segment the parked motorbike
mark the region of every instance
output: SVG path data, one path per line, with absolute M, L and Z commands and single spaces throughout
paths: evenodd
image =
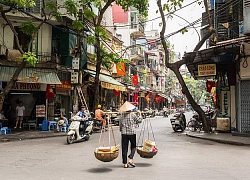
M 170 119 L 172 127 L 175 132 L 179 131 L 182 132 L 185 130 L 186 126 L 186 119 L 184 113 L 175 113 L 173 118 Z
M 164 118 L 165 117 L 168 117 L 170 113 L 169 110 L 165 110 L 163 113 Z
M 84 122 L 81 117 L 77 116 L 73 116 L 71 120 L 72 121 L 68 129 L 69 129 L 67 135 L 67 143 L 69 144 L 73 144 L 71 143 L 81 141 L 85 141 L 89 140 L 92 131 L 93 125 L 93 121 L 91 120 L 90 119 L 87 127 L 85 131 L 84 130 Z
M 145 119 L 147 117 L 155 117 L 156 113 L 155 110 L 149 109 L 149 111 L 146 107 L 144 110 L 144 111 L 141 112 L 143 119 Z

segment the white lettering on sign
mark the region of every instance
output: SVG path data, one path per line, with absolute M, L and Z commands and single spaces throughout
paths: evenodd
M 41 89 L 41 85 L 37 83 L 15 83 L 12 88 L 12 90 L 25 90 L 36 91 L 40 91 Z

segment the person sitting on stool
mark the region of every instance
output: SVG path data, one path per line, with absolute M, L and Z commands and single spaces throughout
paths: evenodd
M 0 123 L 2 123 L 2 126 L 8 126 L 8 119 L 5 118 L 4 114 L 4 110 L 2 109 L 0 113 Z
M 66 117 L 63 116 L 62 111 L 60 117 L 60 118 L 57 124 L 57 132 L 59 132 L 62 126 L 67 126 L 68 125 L 68 121 Z

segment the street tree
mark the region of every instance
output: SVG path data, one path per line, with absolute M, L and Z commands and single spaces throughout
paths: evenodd
M 40 27 L 46 22 L 47 18 L 44 8 L 42 8 L 42 12 L 43 20 L 38 24 L 31 23 L 33 22 L 29 20 L 23 22 L 19 27 L 20 30 L 27 35 L 31 37 L 30 40 L 27 45 L 27 50 L 24 49 L 24 46 L 21 46 L 17 31 L 14 27 L 13 22 L 9 19 L 8 14 L 9 13 L 13 10 L 24 8 L 31 8 L 35 6 L 35 2 L 32 0 L 0 0 L 0 10 L 1 16 L 10 28 L 14 35 L 15 44 L 18 50 L 21 54 L 20 61 L 16 64 L 17 68 L 7 85 L 2 91 L 0 95 L 0 109 L 2 109 L 3 103 L 6 96 L 9 92 L 14 84 L 18 79 L 18 76 L 22 70 L 26 65 L 35 66 L 37 62 L 37 58 L 35 54 L 34 53 L 30 51 L 32 43 L 33 42 Z
M 102 25 L 104 14 L 110 6 L 114 3 L 122 7 L 123 10 L 126 11 L 132 6 L 136 8 L 142 16 L 147 16 L 148 0 L 82 0 L 78 1 L 70 0 L 66 0 L 61 7 L 58 5 L 57 9 L 64 8 L 67 14 L 73 17 L 74 19 L 72 23 L 74 25 L 77 32 L 78 41 L 77 44 L 77 51 L 78 57 L 81 53 L 80 43 L 83 33 L 82 31 L 88 29 L 87 38 L 87 44 L 95 47 L 95 54 L 92 54 L 90 58 L 96 63 L 96 71 L 94 83 L 95 98 L 94 103 L 94 108 L 98 104 L 100 100 L 99 91 L 99 82 L 100 84 L 99 78 L 101 67 L 106 67 L 104 68 L 111 69 L 111 64 L 115 63 L 119 65 L 120 62 L 128 62 L 128 60 L 123 59 L 116 53 L 111 51 L 107 51 L 107 42 L 110 38 L 106 30 Z M 94 11 L 95 8 L 98 11 Z
M 158 10 L 157 12 L 159 12 L 162 20 L 161 26 L 162 26 L 160 34 L 160 39 L 166 55 L 165 57 L 165 61 L 166 67 L 172 70 L 175 74 L 178 80 L 182 87 L 182 92 L 186 97 L 193 108 L 199 115 L 202 121 L 205 133 L 210 131 L 210 125 L 206 119 L 205 113 L 197 103 L 192 96 L 179 70 L 182 65 L 186 64 L 186 61 L 185 56 L 182 60 L 172 63 L 169 60 L 169 52 L 167 46 L 167 44 L 165 38 L 166 24 L 166 20 L 164 12 L 166 11 L 169 13 L 175 12 L 177 8 L 181 6 L 184 0 L 166 0 L 164 4 L 162 4 L 162 0 L 157 0 Z M 208 38 L 212 35 L 215 31 L 212 25 L 211 15 L 210 14 L 208 8 L 208 4 L 207 0 L 204 0 L 205 9 L 209 19 L 209 24 L 210 26 L 207 33 L 198 43 L 194 49 L 193 52 L 197 52 Z M 187 30 L 186 26 L 178 31 L 175 33 L 181 33 L 185 34 Z M 197 2 L 200 3 L 202 2 Z M 193 59 L 195 58 L 194 56 Z
M 132 6 L 137 9 L 142 16 L 147 16 L 148 2 L 148 0 L 103 0 L 105 1 L 99 0 L 87 0 L 83 1 L 82 0 L 82 4 L 84 1 L 84 11 L 83 9 L 84 14 L 83 15 L 86 20 L 91 23 L 91 24 L 93 28 L 94 32 L 92 36 L 88 36 L 87 41 L 89 45 L 93 45 L 95 48 L 95 56 L 94 56 L 96 64 L 96 72 L 94 86 L 95 84 L 95 96 L 94 107 L 98 104 L 100 100 L 99 95 L 99 77 L 102 65 L 103 67 L 109 68 L 111 63 L 114 62 L 116 63 L 124 61 L 115 53 L 113 52 L 107 52 L 105 49 L 105 41 L 107 41 L 109 37 L 107 36 L 107 32 L 101 24 L 102 23 L 104 14 L 108 8 L 109 7 L 114 3 L 122 7 L 123 10 L 126 11 Z M 90 13 L 94 11 L 92 11 L 91 4 L 95 4 L 94 5 L 98 10 L 98 14 Z

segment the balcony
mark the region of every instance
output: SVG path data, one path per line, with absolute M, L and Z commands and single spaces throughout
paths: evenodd
M 43 0 L 34 0 L 34 1 L 36 5 L 34 7 L 30 8 L 19 8 L 22 10 L 26 12 L 35 13 L 41 14 L 42 13 L 43 1 Z M 57 1 L 55 0 L 44 0 L 45 3 L 45 4 L 51 1 L 57 3 Z M 49 14 L 50 12 L 46 10 L 46 7 L 45 9 L 45 13 Z
M 38 64 L 51 63 L 57 64 L 59 65 L 71 67 L 71 62 L 66 62 L 69 61 L 71 58 L 71 56 L 67 55 L 60 55 L 56 56 L 56 54 L 53 54 L 45 52 L 43 53 L 41 53 L 37 55 L 38 60 Z
M 133 47 L 131 50 L 131 59 L 130 57 L 131 61 L 140 61 L 144 60 L 144 50 L 142 48 L 138 47 Z
M 142 22 L 144 21 L 139 20 L 136 22 L 131 22 L 131 27 L 129 28 L 133 30 L 131 34 L 129 35 L 133 38 L 136 39 L 140 37 L 144 36 L 145 27 L 145 23 Z

